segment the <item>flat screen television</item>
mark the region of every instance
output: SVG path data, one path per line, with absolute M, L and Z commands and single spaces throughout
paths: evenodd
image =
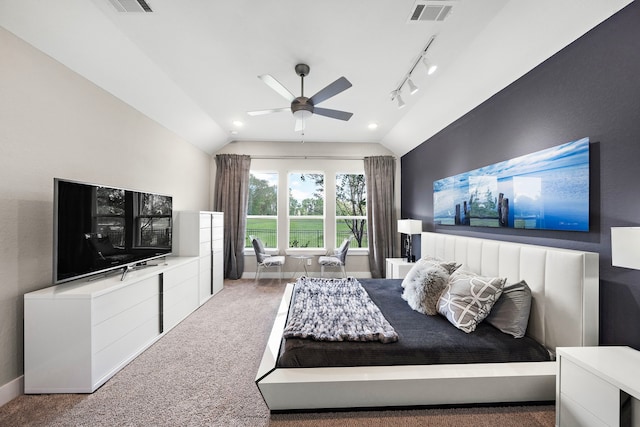
M 169 255 L 172 249 L 172 196 L 73 181 L 56 178 L 54 182 L 54 249 L 53 282 L 56 284 L 111 271 L 145 265 L 147 261 Z

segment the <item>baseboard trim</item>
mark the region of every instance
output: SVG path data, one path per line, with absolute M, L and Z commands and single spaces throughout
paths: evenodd
M 0 386 L 0 407 L 23 394 L 24 390 L 24 375 L 22 375 L 15 379 L 4 385 Z

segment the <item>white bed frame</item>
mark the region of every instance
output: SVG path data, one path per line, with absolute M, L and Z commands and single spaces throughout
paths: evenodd
M 316 368 L 275 368 L 293 288 L 293 284 L 288 284 L 276 317 L 255 381 L 271 411 L 459 404 L 550 401 L 555 400 L 556 362 L 552 362 L 358 367 Z M 528 330 L 528 334 L 554 352 L 556 347 L 587 346 L 598 345 L 598 317 L 599 255 L 595 253 L 435 233 L 422 233 L 421 246 L 422 256 L 431 255 L 464 264 L 464 268 L 484 275 L 506 277 L 510 283 L 525 279 L 532 290 L 533 300 Z

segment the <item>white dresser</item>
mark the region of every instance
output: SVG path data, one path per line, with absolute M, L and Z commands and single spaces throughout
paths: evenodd
M 556 402 L 556 424 L 561 427 L 618 426 L 629 426 L 640 427 L 640 352 L 628 347 L 566 347 L 557 349 L 558 364 Z
M 174 242 L 173 253 L 179 256 L 195 256 L 199 258 L 199 300 L 201 304 L 223 288 L 224 267 L 223 250 L 223 230 L 224 218 L 222 212 L 195 211 L 181 211 L 176 213 L 174 232 Z
M 184 258 L 168 257 L 164 263 L 128 273 L 122 281 L 120 274 L 91 281 L 84 279 L 49 287 L 25 294 L 24 299 L 24 360 L 25 393 L 89 393 L 94 391 L 143 351 L 198 307 L 198 259 L 194 257 Z

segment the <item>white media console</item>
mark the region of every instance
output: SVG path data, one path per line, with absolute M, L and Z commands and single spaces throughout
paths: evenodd
M 182 239 L 182 249 L 174 252 L 179 255 L 193 247 L 202 248 L 198 256 L 169 257 L 157 261 L 158 265 L 128 272 L 122 281 L 119 274 L 91 281 L 83 280 L 61 284 L 24 294 L 24 350 L 25 393 L 91 393 L 205 302 L 222 287 L 221 213 L 203 212 L 196 215 L 204 221 L 181 220 L 177 215 L 174 239 Z M 184 218 L 193 218 L 193 214 L 187 213 Z

